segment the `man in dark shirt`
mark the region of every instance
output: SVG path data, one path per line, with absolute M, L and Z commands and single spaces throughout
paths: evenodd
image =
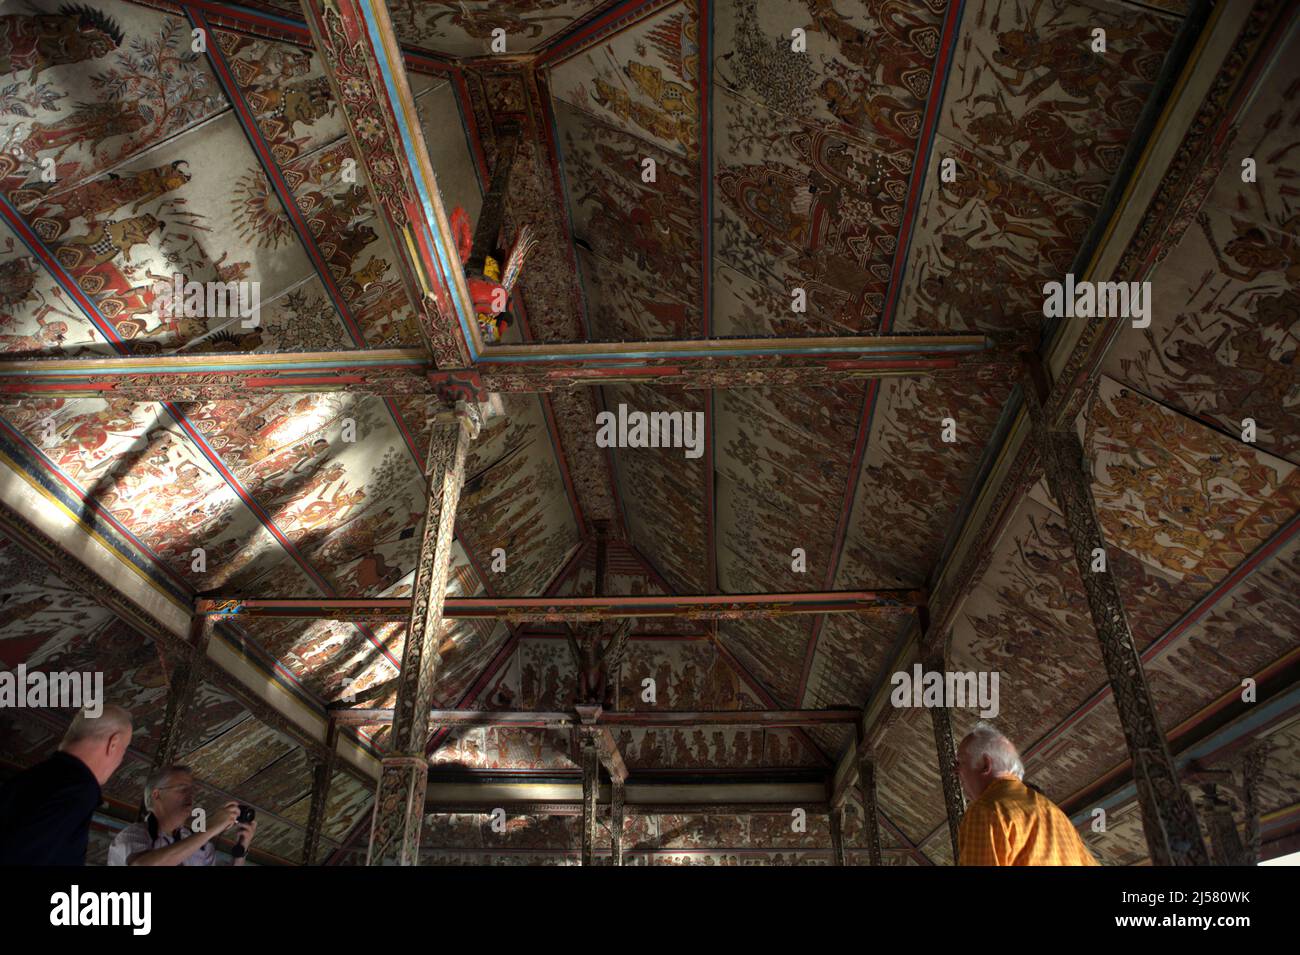
M 97 717 L 89 717 L 84 710 L 75 716 L 57 751 L 49 759 L 21 773 L 0 787 L 0 865 L 84 865 L 92 816 L 102 799 L 101 788 L 121 764 L 133 733 L 131 714 L 121 707 L 108 704 Z

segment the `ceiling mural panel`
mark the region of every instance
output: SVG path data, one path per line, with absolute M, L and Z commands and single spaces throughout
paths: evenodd
M 590 114 L 604 122 L 694 162 L 700 153 L 700 108 L 699 17 L 697 0 L 685 0 L 664 6 L 598 44 L 586 47 L 579 53 L 550 67 L 550 83 L 555 99 Z
M 868 406 L 864 385 L 852 382 L 832 387 L 796 390 L 729 389 L 716 394 L 714 420 L 717 441 L 714 455 L 717 489 L 718 580 L 722 590 L 735 593 L 784 592 L 819 589 L 831 573 L 836 554 L 832 554 L 846 486 L 851 481 L 857 431 Z M 801 547 L 806 559 L 800 563 L 792 551 Z
M 863 142 L 760 106 L 723 89 L 715 99 L 717 225 L 714 238 L 718 261 L 758 284 L 740 302 L 764 312 L 768 293 L 785 300 L 785 311 L 792 311 L 793 289 L 802 288 L 806 295 L 805 335 L 821 326 L 836 334 L 870 333 L 878 326 L 887 294 L 912 159 L 912 152 L 876 135 Z
M 113 615 L 54 574 L 43 564 L 32 560 L 29 554 L 7 537 L 0 537 L 0 574 L 6 582 L 4 595 L 0 599 L 0 663 L 10 671 L 22 663 L 34 668 L 67 653 L 77 634 L 87 634 L 104 630 Z
M 703 722 L 687 728 L 657 729 L 618 729 L 613 735 L 630 771 L 663 769 L 676 770 L 797 768 L 823 765 L 817 749 L 796 731 L 758 727 L 711 726 Z
M 681 303 L 699 301 L 701 276 L 700 202 L 696 170 L 689 162 L 562 103 L 556 105 L 557 132 L 575 242 L 611 264 L 642 276 Z M 645 182 L 647 158 L 655 161 L 653 182 Z
M 1169 647 L 1148 670 L 1149 680 L 1164 726 L 1173 727 L 1222 695 L 1239 691 L 1245 678 L 1254 676 L 1270 664 L 1300 647 L 1300 609 L 1294 597 L 1300 584 L 1300 543 L 1294 540 L 1236 588 L 1192 628 Z
M 1011 6 L 980 0 L 963 18 L 962 38 L 952 74 L 957 86 L 946 94 L 939 131 L 1023 177 L 1047 184 L 1097 206 L 1117 169 L 1179 25 L 1178 19 L 1134 4 L 1096 0 L 1086 3 L 1051 0 Z M 1093 50 L 1095 29 L 1105 30 L 1105 52 Z
M 507 38 L 506 52 L 513 53 L 536 50 L 600 5 L 600 0 L 388 0 L 389 14 L 398 37 L 403 44 L 454 57 L 489 55 L 494 29 L 504 30 Z
M 32 251 L 5 222 L 0 221 L 0 350 L 6 358 L 48 356 L 66 354 L 112 355 L 114 348 L 85 313 L 42 265 Z
M 292 743 L 259 721 L 250 717 L 198 748 L 184 754 L 183 760 L 198 776 L 221 788 L 233 789 L 294 749 Z
M 931 714 L 924 708 L 909 708 L 902 711 L 892 723 L 876 750 L 877 779 L 879 810 L 897 826 L 912 843 L 919 843 L 947 820 L 938 768 Z
M 1300 764 L 1300 718 L 1293 718 L 1268 732 L 1262 745 L 1266 746 L 1267 754 L 1260 780 L 1260 803 L 1262 812 L 1267 813 L 1290 808 L 1300 804 L 1300 772 L 1296 772 Z
M 185 19 L 116 0 L 103 0 L 95 6 L 96 15 L 82 30 L 80 10 L 70 5 L 42 12 L 15 12 L 7 16 L 16 36 L 0 66 L 7 81 L 0 96 L 0 112 L 25 119 L 10 125 L 0 160 L 0 190 L 20 212 L 27 213 L 43 200 L 110 169 L 229 107 L 203 56 L 190 50 L 190 27 Z M 43 169 L 53 169 L 54 182 L 41 177 Z
M 908 626 L 914 614 L 893 612 L 887 613 L 827 615 L 819 632 L 817 646 L 809 672 L 807 691 L 799 704 L 805 708 L 822 709 L 865 706 L 872 685 L 882 673 L 901 631 Z
M 1244 418 L 1254 419 L 1259 446 L 1296 462 L 1300 450 L 1300 381 L 1297 377 L 1297 339 L 1300 310 L 1300 275 L 1296 247 L 1300 218 L 1289 181 L 1296 175 L 1296 112 L 1293 69 L 1279 78 L 1290 84 L 1284 99 L 1281 86 L 1254 99 L 1240 122 L 1236 139 L 1257 163 L 1255 182 L 1243 183 L 1241 164 L 1225 162 L 1203 207 L 1172 249 L 1165 249 L 1149 279 L 1162 304 L 1147 329 L 1124 328 L 1105 365 L 1109 374 L 1176 408 L 1207 419 L 1228 432 L 1241 435 Z M 1295 64 L 1299 41 L 1293 39 L 1279 62 Z
M 1227 437 L 1193 419 L 1170 410 L 1110 379 L 1101 380 L 1088 413 L 1085 443 L 1093 469 L 1093 492 L 1106 538 L 1170 576 L 1188 578 L 1204 587 L 1218 582 L 1300 510 L 1300 476 L 1294 466 Z
M 1043 316 L 1043 284 L 1067 273 L 1097 210 L 1088 203 L 1020 176 L 941 135 L 934 144 L 934 156 L 955 159 L 959 172 L 954 183 L 943 183 L 938 175 L 927 175 L 907 264 L 910 280 L 904 284 L 892 328 L 896 332 L 961 333 L 977 331 L 1026 331 L 1037 327 Z
M 264 345 L 259 309 L 312 276 L 312 266 L 296 241 L 234 114 L 229 112 L 96 178 L 47 195 L 27 208 L 23 216 L 62 271 L 92 301 L 103 332 L 123 341 L 141 340 L 133 350 L 151 352 L 188 345 L 203 337 L 209 348 L 250 351 Z M 187 282 L 239 282 L 237 301 L 210 302 L 193 302 L 188 286 L 181 296 L 175 295 L 177 273 Z M 209 155 L 231 156 L 230 167 L 203 161 Z
M 717 628 L 724 647 L 736 654 L 741 665 L 747 668 L 763 689 L 774 697 L 778 705 L 796 706 L 806 653 L 811 634 L 808 617 L 800 615 L 790 615 L 758 620 L 721 621 Z
M 350 141 L 343 139 L 285 165 L 284 174 L 293 191 L 293 199 L 306 221 L 311 241 L 315 244 L 338 291 L 334 300 L 337 313 L 346 317 L 354 329 L 349 338 L 372 347 L 420 347 L 422 340 L 409 299 L 396 265 L 397 258 L 387 236 L 378 221 L 366 187 L 349 181 L 343 173 L 344 164 L 356 160 Z
M 173 576 L 200 590 L 221 586 L 237 587 L 259 577 L 284 559 L 283 553 L 185 433 L 177 418 L 156 403 L 141 404 L 118 398 L 50 399 L 4 403 L 2 417 L 28 441 L 26 452 L 70 481 L 79 500 L 91 502 L 137 538 Z M 202 556 L 193 552 L 198 545 L 204 549 Z
M 716 711 L 764 708 L 762 702 L 755 697 L 711 640 L 703 638 L 690 640 L 630 639 L 618 675 L 615 708 L 619 710 Z M 644 700 L 646 679 L 654 682 L 655 698 L 653 702 Z
M 487 422 L 478 439 L 471 445 L 457 518 L 459 535 L 467 548 L 477 556 L 493 593 L 540 595 L 578 541 L 578 529 L 566 493 L 540 401 L 532 395 L 503 396 L 506 415 Z M 504 551 L 504 571 L 490 570 L 495 549 Z
M 1009 387 L 950 378 L 925 377 L 910 379 L 885 379 L 879 383 L 865 456 L 858 478 L 842 556 L 835 579 L 837 589 L 922 586 L 935 569 L 952 522 L 973 481 L 979 463 L 1009 392 Z M 944 419 L 952 418 L 956 426 L 956 442 L 944 442 Z
M 699 304 L 681 301 L 666 293 L 662 284 L 634 269 L 615 264 L 586 249 L 579 249 L 578 255 L 592 336 L 597 340 L 680 340 L 696 334 L 704 322 Z
M 687 457 L 688 448 L 623 447 L 614 452 L 620 481 L 621 498 L 633 542 L 655 569 L 662 573 L 678 593 L 708 593 L 708 563 L 704 505 L 707 460 Z M 699 392 L 660 390 L 642 383 L 605 387 L 605 407 L 617 416 L 625 404 L 628 412 L 683 414 L 682 438 L 684 443 L 687 416 L 697 416 L 691 421 L 698 421 L 704 410 L 704 398 Z M 596 421 L 590 425 L 594 449 Z M 701 438 L 698 426 L 693 433 L 697 441 Z
M 720 0 L 715 5 L 717 48 L 715 61 L 716 83 L 788 117 L 807 117 L 820 125 L 868 141 L 884 137 L 903 151 L 913 151 L 920 132 L 947 2 L 930 0 L 903 5 L 877 0 L 860 3 L 808 2 L 804 0 L 777 0 L 759 5 L 738 0 Z M 790 38 L 794 26 L 806 30 L 807 54 L 792 54 Z

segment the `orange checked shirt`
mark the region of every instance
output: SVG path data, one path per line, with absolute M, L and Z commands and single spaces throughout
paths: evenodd
M 1015 779 L 997 779 L 968 807 L 958 829 L 959 864 L 987 866 L 1075 865 L 1090 866 L 1098 865 L 1066 815 L 1047 798 Z

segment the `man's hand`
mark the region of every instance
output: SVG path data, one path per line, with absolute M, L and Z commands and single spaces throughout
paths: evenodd
M 240 823 L 236 824 L 234 836 L 235 841 L 241 844 L 246 848 L 250 846 L 257 826 L 256 820 L 246 823 Z
M 210 839 L 214 839 L 232 827 L 237 825 L 237 820 L 239 813 L 239 803 L 232 801 L 225 804 L 210 817 L 208 821 L 207 832 Z

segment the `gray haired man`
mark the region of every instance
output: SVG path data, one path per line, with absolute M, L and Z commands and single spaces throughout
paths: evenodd
M 0 790 L 0 865 L 47 865 L 84 866 L 91 819 L 102 800 L 101 788 L 119 767 L 130 744 L 133 731 L 131 714 L 120 706 L 105 705 L 96 716 L 83 709 L 72 720 L 57 750 L 51 757 L 9 780 Z
M 233 828 L 236 838 L 233 865 L 244 865 L 246 851 L 255 832 L 256 822 L 238 823 L 240 808 L 237 802 L 229 802 L 193 828 L 194 816 L 194 781 L 192 772 L 185 766 L 171 765 L 155 771 L 147 782 L 145 796 L 146 818 L 127 827 L 118 833 L 109 849 L 108 866 L 206 866 L 215 864 L 214 839 Z

